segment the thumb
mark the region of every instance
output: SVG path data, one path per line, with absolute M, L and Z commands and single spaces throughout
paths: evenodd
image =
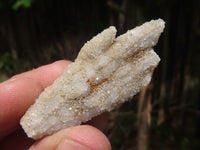
M 50 136 L 48 136 L 38 141 L 31 146 L 29 150 L 111 150 L 111 146 L 109 141 L 105 135 L 99 130 L 91 126 L 87 125 L 80 125 L 82 126 L 78 126 L 62 130 Z

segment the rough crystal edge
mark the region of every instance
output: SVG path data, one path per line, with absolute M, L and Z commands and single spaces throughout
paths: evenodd
M 113 55 L 115 54 L 117 59 L 125 59 L 125 57 L 127 62 L 131 59 L 131 55 L 135 54 L 143 48 L 144 48 L 145 52 L 149 52 L 147 56 L 148 57 L 155 61 L 153 62 L 152 70 L 148 70 L 144 79 L 139 78 L 139 84 L 141 81 L 141 86 L 132 93 L 131 97 L 141 90 L 145 86 L 150 82 L 151 78 L 151 73 L 157 65 L 160 60 L 156 53 L 148 47 L 154 47 L 157 42 L 160 35 L 163 31 L 164 27 L 164 22 L 161 18 L 157 20 L 153 20 L 133 29 L 129 31 L 125 34 L 120 36 L 115 39 L 116 31 L 115 27 L 110 27 L 99 34 L 90 41 L 85 44 L 81 50 L 74 64 L 70 65 L 63 75 L 56 80 L 53 85 L 45 89 L 45 90 L 36 101 L 39 103 L 38 100 L 44 97 L 49 96 L 48 94 L 49 89 L 56 85 L 57 86 L 61 80 L 65 80 L 63 76 L 69 75 L 69 71 L 72 76 L 76 76 L 75 72 L 86 68 L 82 67 L 89 64 L 94 61 L 98 61 L 98 55 L 102 53 L 106 53 L 108 55 Z M 36 127 L 35 129 L 31 128 L 31 124 L 32 118 L 29 117 L 33 110 L 35 106 L 35 103 L 27 112 L 25 116 L 22 118 L 20 123 L 29 137 L 36 139 L 40 138 L 45 135 L 54 133 L 54 132 L 67 127 L 74 126 L 72 125 L 68 126 L 64 124 L 64 126 L 57 129 L 52 130 L 47 128 L 47 131 L 40 131 Z M 96 115 L 103 112 L 107 110 L 108 111 L 113 109 L 117 105 L 127 100 L 129 98 L 124 97 L 123 101 L 119 101 L 114 103 L 111 107 L 102 109 L 97 107 L 96 110 Z M 87 121 L 93 117 L 94 115 L 89 114 L 89 117 L 84 120 L 80 115 L 79 117 L 74 119 L 79 119 L 78 123 L 73 125 L 77 125 L 83 122 Z M 120 52 L 121 48 L 127 50 L 125 55 Z M 84 94 L 79 96 L 85 97 L 88 93 L 88 91 L 83 91 Z M 146 39 L 152 39 L 146 42 L 148 44 L 144 44 Z M 140 35 L 136 38 L 134 38 L 133 33 L 136 35 Z M 113 50 L 115 50 L 115 53 L 110 53 Z M 116 50 L 119 52 L 118 55 L 116 54 Z M 91 76 L 87 76 L 85 79 L 89 78 Z M 98 95 L 98 91 L 96 90 L 96 94 Z M 128 45 L 125 44 L 128 40 Z M 66 83 L 70 82 L 66 80 Z M 94 88 L 91 86 L 90 84 L 90 88 Z M 91 89 L 88 90 L 91 92 Z M 95 49 L 96 51 L 92 51 Z M 154 28 L 151 27 L 154 26 Z M 133 43 L 130 42 L 133 41 Z M 141 65 L 142 68 L 142 62 Z M 122 65 L 118 66 L 119 67 Z

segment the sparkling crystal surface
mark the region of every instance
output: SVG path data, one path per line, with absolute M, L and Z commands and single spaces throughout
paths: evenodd
M 160 34 L 163 32 L 165 24 L 161 18 L 157 20 L 153 20 L 135 28 L 116 38 L 116 30 L 114 26 L 110 27 L 94 37 L 82 47 L 74 63 L 70 64 L 61 76 L 50 86 L 45 89 L 40 95 L 22 118 L 20 123 L 28 136 L 34 139 L 38 139 L 46 135 L 49 135 L 62 129 L 78 125 L 89 120 L 93 117 L 98 115 L 106 111 L 110 111 L 120 104 L 126 101 L 132 97 L 150 83 L 151 77 L 153 71 L 158 64 L 160 60 L 157 54 L 153 51 L 153 47 L 157 44 Z

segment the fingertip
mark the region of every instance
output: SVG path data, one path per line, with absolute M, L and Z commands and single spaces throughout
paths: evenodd
M 73 62 L 65 60 L 64 60 L 60 60 L 55 62 L 54 63 L 43 66 L 36 69 L 35 70 L 34 75 L 35 75 L 34 77 L 40 82 L 43 87 L 43 88 L 47 88 L 46 87 L 51 85 L 55 80 L 56 79 L 61 75 L 62 75 L 62 74 L 69 64 Z
M 61 60 L 48 65 L 43 66 L 21 74 L 13 76 L 12 78 L 8 80 L 1 83 L 0 84 L 0 134 L 3 133 L 7 134 L 9 129 L 9 131 L 19 123 L 19 120 L 25 112 L 39 95 L 44 89 L 45 88 L 53 83 L 55 79 L 59 77 L 64 71 L 71 62 L 69 61 Z
M 55 135 L 48 136 L 35 143 L 30 149 L 31 150 L 43 150 L 47 149 L 50 150 L 59 150 L 68 148 L 70 150 L 69 148 L 74 146 L 78 146 L 77 147 L 76 149 L 80 148 L 80 150 L 84 149 L 101 150 L 111 150 L 111 146 L 109 141 L 107 137 L 99 130 L 91 126 L 87 125 L 81 125 L 79 126 L 73 127 L 62 130 L 54 134 Z
M 37 68 L 24 73 L 22 73 L 18 75 L 13 76 L 10 80 L 15 80 L 17 78 L 27 77 L 30 78 L 37 80 L 41 84 L 43 88 L 45 88 L 53 83 L 57 77 L 58 78 L 61 75 L 70 63 L 73 63 L 70 61 L 64 60 L 60 60 L 53 63 L 39 67 Z
M 67 136 L 65 137 L 68 137 L 74 141 L 75 141 L 81 144 L 85 145 L 91 149 L 96 150 L 101 150 L 99 149 L 106 150 L 110 150 L 111 148 L 111 147 L 110 143 L 108 139 L 101 131 L 94 127 L 89 125 L 82 125 L 80 126 L 72 127 L 72 128 L 68 130 L 70 131 L 66 131 Z
M 72 63 L 71 61 L 65 60 L 57 60 L 59 61 L 55 61 L 55 62 L 51 64 L 55 64 L 63 67 L 66 68 L 66 66 Z
M 12 128 L 17 124 L 18 124 L 20 118 L 28 108 L 32 104 L 34 103 L 34 99 L 40 94 L 43 89 L 40 84 L 40 83 L 33 79 L 29 78 L 16 78 L 16 79 L 9 82 L 4 83 L 0 84 L 0 96 L 1 94 L 0 101 L 0 109 L 1 107 L 0 114 L 0 132 L 6 131 L 11 128 Z

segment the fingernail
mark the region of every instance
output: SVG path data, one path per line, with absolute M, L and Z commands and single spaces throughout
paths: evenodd
M 56 150 L 90 150 L 90 149 L 80 144 L 70 140 L 63 140 L 59 145 Z

